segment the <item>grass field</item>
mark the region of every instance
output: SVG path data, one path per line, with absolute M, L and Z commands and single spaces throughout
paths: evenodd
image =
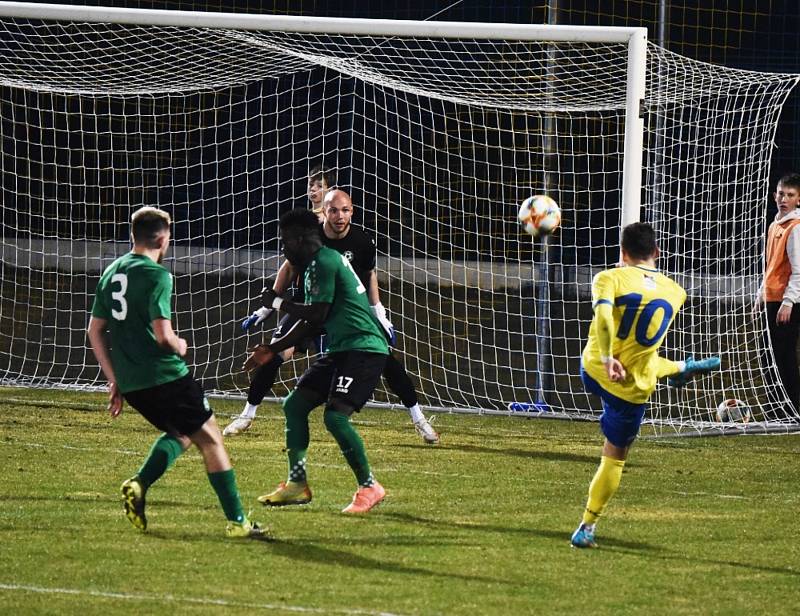
M 353 478 L 315 411 L 308 471 L 315 501 L 303 508 L 264 511 L 255 499 L 285 477 L 282 414 L 266 405 L 249 433 L 228 441 L 245 503 L 255 519 L 271 526 L 278 540 L 268 543 L 224 539 L 224 518 L 193 449 L 148 493 L 149 532 L 140 534 L 124 519 L 118 499 L 119 484 L 137 469 L 157 433 L 129 408 L 116 422 L 105 415 L 103 395 L 0 388 L 0 614 L 256 614 L 708 614 L 796 614 L 800 590 L 800 552 L 796 532 L 800 503 L 800 435 L 640 441 L 632 454 L 619 491 L 598 527 L 599 550 L 571 550 L 567 541 L 580 516 L 601 443 L 596 424 L 440 414 L 441 446 L 425 447 L 411 429 L 405 412 L 368 409 L 356 417 L 376 474 L 388 491 L 387 501 L 367 516 L 352 519 L 338 512 L 352 498 Z M 214 401 L 221 423 L 240 409 L 239 401 Z

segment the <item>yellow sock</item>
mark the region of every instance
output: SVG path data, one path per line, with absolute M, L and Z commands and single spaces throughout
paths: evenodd
M 583 524 L 594 524 L 602 514 L 607 504 L 618 489 L 625 461 L 602 456 L 600 464 L 589 487 L 589 496 L 583 518 Z

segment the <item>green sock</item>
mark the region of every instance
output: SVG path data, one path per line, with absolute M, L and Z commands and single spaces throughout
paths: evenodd
M 173 437 L 165 433 L 160 436 L 153 444 L 147 457 L 137 473 L 140 482 L 145 490 L 159 479 L 172 465 L 175 461 L 183 452 L 183 448 L 180 442 Z
M 299 483 L 307 482 L 306 467 L 307 451 L 310 439 L 308 421 L 309 414 L 318 404 L 304 396 L 300 390 L 294 389 L 285 400 L 283 406 L 286 424 L 286 450 L 289 464 L 288 481 Z
M 211 484 L 218 497 L 225 515 L 228 520 L 240 523 L 244 521 L 245 517 L 237 487 L 234 469 L 216 472 L 207 474 Z
M 348 416 L 342 413 L 326 408 L 324 415 L 324 419 L 326 427 L 338 443 L 345 458 L 353 471 L 360 486 L 370 487 L 374 482 L 363 441 L 360 436 L 352 425 Z

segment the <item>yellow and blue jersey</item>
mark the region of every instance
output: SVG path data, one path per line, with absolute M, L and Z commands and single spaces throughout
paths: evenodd
M 623 400 L 637 404 L 646 402 L 653 391 L 660 376 L 664 376 L 664 362 L 657 353 L 674 318 L 686 299 L 686 291 L 670 278 L 653 269 L 638 265 L 605 270 L 596 275 L 592 284 L 592 304 L 596 314 L 590 327 L 588 339 L 582 355 L 582 364 L 585 371 L 611 394 Z M 626 370 L 626 379 L 614 383 L 608 379 L 601 357 L 610 355 L 619 360 Z M 604 305 L 611 307 L 610 318 L 605 317 L 609 311 L 600 309 Z

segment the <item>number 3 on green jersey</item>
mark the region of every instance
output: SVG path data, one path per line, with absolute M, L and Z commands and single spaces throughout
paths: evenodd
M 128 305 L 125 296 L 128 285 L 128 279 L 126 274 L 118 273 L 112 276 L 111 281 L 112 284 L 119 283 L 120 287 L 119 291 L 112 291 L 111 294 L 112 300 L 119 303 L 119 310 L 112 307 L 111 313 L 113 318 L 120 321 L 124 320 L 126 318 L 128 310 Z

